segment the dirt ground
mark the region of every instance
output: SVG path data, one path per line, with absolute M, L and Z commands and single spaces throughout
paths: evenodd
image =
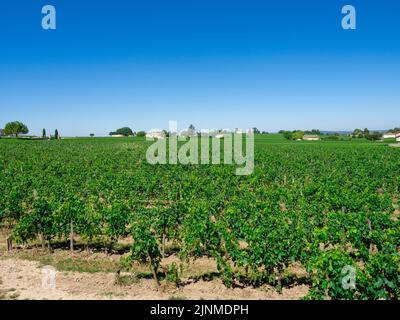
M 217 273 L 216 263 L 213 259 L 205 257 L 198 258 L 185 266 L 184 271 L 181 275 L 182 284 L 177 287 L 166 281 L 161 281 L 161 287 L 156 286 L 153 279 L 145 277 L 132 277 L 132 273 L 125 273 L 120 275 L 132 280 L 121 284 L 117 282 L 116 270 L 118 269 L 121 254 L 107 254 L 102 252 L 76 251 L 72 252 L 64 249 L 56 249 L 51 254 L 35 247 L 25 248 L 18 246 L 8 253 L 5 249 L 5 234 L 0 229 L 0 299 L 59 300 L 151 300 L 184 299 L 196 300 L 207 299 L 226 299 L 230 300 L 261 299 L 285 300 L 303 298 L 308 292 L 308 285 L 298 285 L 282 289 L 282 293 L 278 293 L 272 286 L 227 288 L 218 277 L 211 276 Z M 43 267 L 50 265 L 56 269 L 55 288 L 47 288 L 43 286 Z M 166 266 L 174 262 L 179 263 L 179 259 L 174 255 L 170 255 L 162 260 L 161 265 Z M 135 270 L 139 273 L 148 272 L 148 267 L 143 265 L 136 265 Z M 302 269 L 294 267 L 293 273 L 301 276 Z
M 19 258 L 2 256 L 0 260 L 0 299 L 34 299 L 63 300 L 83 300 L 124 299 L 133 300 L 174 299 L 192 299 L 196 300 L 203 299 L 299 299 L 308 293 L 308 286 L 302 285 L 287 289 L 283 289 L 282 294 L 277 293 L 274 289 L 266 286 L 259 288 L 239 288 L 229 289 L 225 287 L 219 279 L 210 281 L 193 281 L 177 288 L 164 284 L 158 289 L 152 279 L 140 279 L 135 283 L 125 286 L 115 284 L 115 273 L 94 272 L 96 273 L 57 271 L 56 276 L 55 288 L 51 289 L 42 287 L 42 264 L 36 261 L 30 261 Z

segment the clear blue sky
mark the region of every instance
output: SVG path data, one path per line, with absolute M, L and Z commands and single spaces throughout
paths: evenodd
M 62 135 L 104 135 L 118 127 L 129 126 L 135 130 L 168 127 L 168 120 L 178 120 L 179 130 L 192 123 L 198 128 L 246 128 L 255 126 L 262 130 L 296 129 L 347 130 L 356 128 L 385 129 L 400 125 L 400 2 L 384 0 L 341 1 L 337 0 L 282 0 L 278 1 L 232 0 L 124 0 L 83 1 L 73 0 L 7 0 L 0 3 L 0 127 L 10 120 L 25 121 L 33 134 L 40 134 L 43 127 L 52 132 L 57 127 Z M 57 8 L 57 30 L 47 32 L 41 28 L 41 7 L 50 3 Z M 350 3 L 357 8 L 357 31 L 344 31 L 341 27 L 341 7 Z

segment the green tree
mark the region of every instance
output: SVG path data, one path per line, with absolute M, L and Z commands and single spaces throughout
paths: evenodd
M 138 132 L 137 132 L 136 136 L 139 137 L 145 137 L 146 133 L 144 131 L 140 131 Z
M 57 129 L 55 131 L 55 139 L 59 139 L 59 133 Z
M 120 128 L 113 132 L 110 132 L 109 136 L 110 135 L 115 135 L 132 136 L 134 134 L 132 130 L 128 127 L 122 127 L 124 128 Z
M 377 131 L 374 131 L 370 133 L 366 136 L 366 139 L 374 141 L 377 140 L 381 140 L 382 138 L 382 133 Z
M 308 130 L 304 132 L 307 134 L 320 135 L 321 133 L 319 129 L 311 129 L 313 130 Z
M 352 134 L 352 137 L 355 138 L 362 138 L 364 135 L 363 131 L 360 129 L 355 129 Z
M 15 122 L 11 122 L 7 123 L 4 129 L 4 134 L 7 135 L 14 135 L 18 138 L 18 134 L 27 134 L 29 131 L 26 125 L 18 121 L 13 121 Z
M 297 131 L 293 133 L 292 138 L 294 140 L 302 139 L 304 136 L 304 132 L 302 131 Z
M 293 136 L 292 132 L 288 131 L 283 131 L 282 133 L 284 138 L 288 140 L 292 140 L 292 134 Z
M 400 128 L 396 127 L 397 128 L 389 129 L 388 132 L 392 133 L 396 133 L 400 132 Z
M 46 138 L 47 134 L 46 136 L 46 129 L 43 129 L 42 132 L 42 138 Z

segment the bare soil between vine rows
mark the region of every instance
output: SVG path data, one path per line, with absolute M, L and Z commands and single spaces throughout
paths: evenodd
M 161 281 L 161 286 L 157 287 L 153 279 L 147 278 L 136 279 L 133 283 L 122 285 L 116 283 L 116 273 L 111 271 L 117 266 L 120 255 L 109 255 L 102 253 L 75 252 L 71 253 L 65 250 L 57 250 L 52 253 L 45 253 L 35 249 L 17 249 L 7 254 L 1 245 L 0 250 L 0 299 L 59 300 L 152 300 L 183 299 L 193 300 L 210 299 L 224 299 L 243 300 L 248 299 L 277 300 L 300 299 L 308 293 L 308 286 L 299 284 L 289 288 L 284 288 L 280 294 L 274 288 L 266 285 L 259 287 L 246 287 L 226 288 L 220 279 L 212 278 L 204 280 L 203 276 L 216 272 L 215 262 L 211 259 L 205 257 L 197 259 L 191 263 L 182 280 L 182 284 L 177 287 L 166 281 Z M 57 269 L 55 289 L 42 288 L 42 267 L 48 263 Z M 163 260 L 164 265 L 178 260 L 173 255 Z M 146 270 L 146 266 L 137 266 L 137 271 Z M 87 272 L 79 272 L 75 270 L 87 270 Z
M 239 288 L 229 289 L 224 286 L 220 280 L 205 281 L 201 280 L 176 288 L 163 284 L 160 288 L 156 287 L 152 279 L 141 279 L 136 283 L 126 286 L 115 285 L 115 274 L 111 273 L 57 272 L 55 289 L 42 288 L 42 280 L 41 263 L 15 258 L 2 257 L 0 261 L 0 272 L 1 278 L 0 295 L 4 299 L 65 300 L 98 300 L 113 299 L 142 300 L 165 299 L 191 299 L 195 300 L 204 299 L 299 299 L 308 293 L 308 286 L 302 285 L 287 289 L 283 288 L 282 295 L 267 286 L 256 288 Z

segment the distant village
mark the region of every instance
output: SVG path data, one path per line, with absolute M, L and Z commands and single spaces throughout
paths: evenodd
M 352 132 L 344 134 L 336 133 L 330 133 L 322 132 L 316 128 L 308 131 L 296 130 L 291 131 L 281 130 L 278 133 L 283 135 L 287 140 L 306 141 L 335 140 L 340 140 L 341 137 L 345 137 L 348 139 L 355 139 L 364 138 L 368 140 L 379 141 L 383 141 L 389 139 L 400 142 L 400 128 L 396 128 L 385 131 L 387 132 L 377 131 L 371 131 L 366 128 L 364 130 L 356 129 Z M 156 129 L 149 130 L 148 132 L 140 131 L 136 133 L 129 128 L 121 128 L 114 132 L 109 132 L 111 137 L 141 136 L 156 139 L 162 139 L 166 138 L 172 134 L 182 137 L 203 136 L 209 136 L 217 138 L 222 138 L 227 134 L 243 134 L 247 133 L 262 134 L 270 134 L 267 132 L 261 131 L 254 127 L 250 129 L 244 130 L 236 128 L 235 130 L 221 129 L 215 129 L 207 131 L 197 131 L 193 125 L 191 125 L 186 129 L 176 133 L 171 133 L 166 130 Z
M 337 132 L 322 132 L 318 129 L 306 130 L 305 131 L 299 130 L 287 131 L 289 130 L 280 130 L 278 133 L 288 140 L 301 141 L 339 140 L 359 139 L 363 138 L 374 141 L 385 141 L 400 142 L 400 128 L 396 128 L 385 131 L 371 131 L 366 128 L 364 130 L 356 129 L 352 132 L 341 133 Z M 109 133 L 109 136 L 114 138 L 129 137 L 143 137 L 157 139 L 163 139 L 173 135 L 177 135 L 181 137 L 205 136 L 209 136 L 221 139 L 227 134 L 243 134 L 248 133 L 261 134 L 269 134 L 268 132 L 259 130 L 255 127 L 245 130 L 237 128 L 235 130 L 223 129 L 214 129 L 206 131 L 200 130 L 196 130 L 195 126 L 191 124 L 188 128 L 178 132 L 170 132 L 166 130 L 154 129 L 147 131 L 142 131 L 134 132 L 130 127 L 123 127 Z M 53 134 L 47 135 L 46 129 L 42 129 L 42 136 L 28 135 L 29 131 L 26 125 L 17 121 L 6 123 L 4 129 L 0 129 L 0 137 L 13 137 L 28 138 L 34 140 L 46 140 L 63 139 L 56 128 Z M 89 136 L 93 137 L 96 135 L 90 132 Z

